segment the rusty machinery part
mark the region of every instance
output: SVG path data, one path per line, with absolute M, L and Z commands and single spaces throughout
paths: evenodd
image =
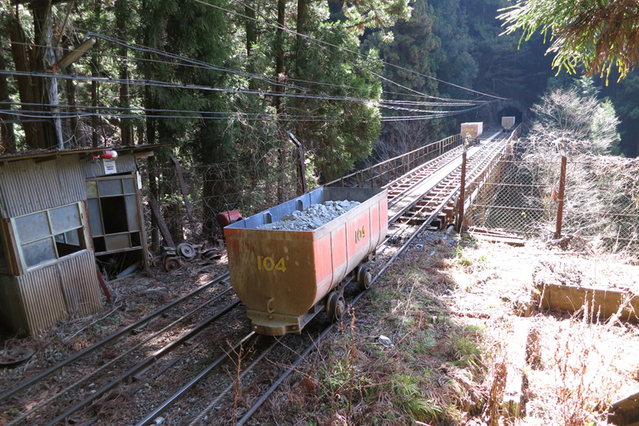
M 173 271 L 181 267 L 182 265 L 180 258 L 171 256 L 167 256 L 164 260 L 164 266 L 167 271 Z
M 177 246 L 176 250 L 178 254 L 184 257 L 184 258 L 188 260 L 192 260 L 196 256 L 197 252 L 193 245 L 189 243 L 182 243 Z
M 363 263 L 358 267 L 356 276 L 357 286 L 360 291 L 363 291 L 369 289 L 371 284 L 372 278 L 372 274 L 369 267 L 367 263 Z
M 216 219 L 220 227 L 223 228 L 229 225 L 237 222 L 243 219 L 241 213 L 235 209 L 231 211 L 227 211 L 219 213 L 216 217 Z
M 0 368 L 12 368 L 17 366 L 29 360 L 34 355 L 34 351 L 30 349 L 26 348 L 19 348 L 12 350 L 6 350 L 0 351 Z
M 346 308 L 345 300 L 343 296 L 337 292 L 332 292 L 328 297 L 326 305 L 326 311 L 327 317 L 330 322 L 336 322 L 340 321 Z

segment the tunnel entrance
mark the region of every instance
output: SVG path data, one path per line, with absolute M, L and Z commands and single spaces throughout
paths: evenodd
M 502 117 L 507 116 L 514 116 L 515 118 L 515 125 L 517 125 L 521 123 L 522 122 L 523 114 L 521 110 L 517 108 L 513 107 L 507 107 L 498 112 L 498 123 L 502 123 L 501 122 Z

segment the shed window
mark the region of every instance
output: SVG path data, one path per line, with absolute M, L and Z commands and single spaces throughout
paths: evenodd
M 75 203 L 19 217 L 12 219 L 22 260 L 27 267 L 33 267 L 45 262 L 57 259 L 76 252 L 86 248 L 80 203 Z
M 135 182 L 133 177 L 125 175 L 86 181 L 86 185 L 88 198 L 87 203 L 91 233 L 96 254 L 112 252 L 122 252 L 130 250 L 137 250 L 142 247 L 142 229 L 139 218 L 139 202 L 135 187 Z

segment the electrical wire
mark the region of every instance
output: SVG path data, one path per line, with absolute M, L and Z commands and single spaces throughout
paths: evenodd
M 95 117 L 104 117 L 106 116 L 121 119 L 130 119 L 151 118 L 174 119 L 207 120 L 218 120 L 243 119 L 249 121 L 265 121 L 269 120 L 276 121 L 292 121 L 315 122 L 331 122 L 342 121 L 338 118 L 325 117 L 311 118 L 296 116 L 289 116 L 285 114 L 265 114 L 261 116 L 254 116 L 244 117 L 243 113 L 230 114 L 227 116 L 212 116 L 191 115 L 193 116 L 183 115 L 147 114 L 143 115 L 137 114 L 108 114 L 96 112 L 76 113 L 57 113 L 53 115 L 47 111 L 47 112 L 32 110 L 6 110 L 0 109 L 0 114 L 3 114 L 15 117 L 38 118 L 42 121 L 50 121 L 54 118 L 67 119 L 74 118 Z M 22 122 L 22 120 L 5 120 L 4 123 L 17 123 Z
M 250 74 L 227 68 L 217 67 L 202 61 L 195 60 L 182 56 L 140 45 L 134 46 L 131 44 L 93 32 L 86 32 L 85 39 L 92 36 L 135 50 L 152 53 L 182 61 L 187 62 L 187 64 L 178 64 L 171 62 L 155 60 L 150 58 L 135 58 L 135 59 L 170 65 L 189 66 L 195 68 L 217 70 L 215 71 L 229 72 L 241 76 L 251 78 L 256 78 L 269 84 L 287 87 L 296 90 L 300 90 L 304 91 L 309 89 L 296 86 L 289 86 L 279 83 L 275 83 L 269 79 L 263 78 L 254 74 Z M 447 102 L 460 100 L 455 100 L 427 95 L 402 85 L 391 80 L 376 73 L 371 73 L 382 80 L 414 93 L 416 96 L 425 97 Z M 298 81 L 313 84 L 344 88 L 360 89 L 352 86 L 338 85 L 291 78 L 288 78 L 289 81 Z M 122 59 L 134 59 L 128 56 L 103 54 L 103 55 Z M 31 44 L 18 42 L 17 44 L 29 45 Z M 310 41 L 317 40 L 309 36 Z M 464 102 L 477 102 L 475 101 L 470 101 L 464 100 Z M 350 52 L 357 53 L 347 49 L 344 49 Z M 92 54 L 99 54 L 94 52 L 89 52 Z M 340 47 L 332 44 L 330 46 Z M 222 8 L 224 10 L 230 10 Z
M 127 84 L 137 86 L 149 86 L 167 88 L 197 90 L 242 94 L 279 97 L 287 97 L 309 99 L 344 101 L 367 103 L 372 101 L 369 99 L 323 95 L 308 95 L 296 93 L 269 92 L 257 90 L 251 90 L 235 88 L 229 88 L 192 84 L 180 84 L 148 79 L 125 79 L 109 77 L 105 77 L 83 76 L 67 74 L 57 74 L 38 72 L 0 70 L 0 75 L 32 76 L 34 77 L 53 78 L 69 80 L 95 81 L 105 83 Z
M 144 86 L 151 86 L 167 88 L 213 91 L 265 96 L 274 96 L 333 101 L 341 101 L 363 103 L 370 103 L 371 101 L 367 99 L 348 97 L 340 97 L 324 95 L 323 96 L 317 95 L 317 96 L 295 93 L 267 92 L 239 89 L 222 88 L 218 87 L 200 85 L 182 84 L 184 85 L 153 80 L 145 80 L 125 79 L 101 77 L 94 77 L 60 74 L 53 74 L 37 72 L 25 72 L 5 70 L 0 70 L 0 75 L 19 75 L 49 78 L 95 81 L 108 83 L 125 84 Z M 408 110 L 402 108 L 389 106 L 382 103 L 377 103 L 374 105 L 385 108 L 400 110 Z M 458 113 L 455 111 L 438 111 L 437 113 L 449 114 Z M 432 112 L 434 111 L 412 110 L 420 112 Z
M 179 57 L 188 63 L 177 63 L 142 57 L 134 57 L 97 52 L 87 51 L 85 55 L 101 56 L 117 59 L 133 61 L 133 60 L 158 64 L 175 66 L 188 67 L 196 69 L 211 69 L 211 66 L 194 63 L 188 58 L 177 55 L 170 54 L 154 49 L 138 46 L 135 49 L 156 53 L 161 52 L 165 56 Z M 299 79 L 287 77 L 286 81 L 306 83 L 321 86 L 367 91 L 368 89 L 358 87 Z M 475 100 L 456 100 L 448 98 L 442 98 L 423 94 L 419 92 L 401 85 L 395 84 L 402 88 L 415 93 L 415 96 L 424 97 L 440 100 L 452 104 L 456 102 L 483 102 Z M 259 78 L 258 75 L 245 73 L 228 68 L 215 68 L 215 70 L 219 70 L 250 78 Z M 311 88 L 296 86 L 292 86 L 280 83 L 276 84 L 286 88 L 308 92 Z M 28 46 L 43 47 L 47 47 L 44 45 L 36 45 L 24 42 L 12 42 L 0 40 L 0 43 L 8 43 Z M 99 37 L 103 39 L 127 47 L 131 47 L 132 45 L 104 36 Z M 420 105 L 427 106 L 448 106 L 443 104 L 437 104 L 424 102 Z M 374 73 L 372 74 L 383 80 L 393 83 L 392 81 L 378 74 Z M 260 78 L 260 80 L 270 84 L 274 84 L 271 80 Z M 407 95 L 394 92 L 384 92 L 384 94 L 390 94 Z M 96 33 L 88 33 L 86 34 L 96 35 Z
M 127 107 L 97 106 L 85 106 L 79 105 L 57 104 L 56 108 L 68 110 L 83 110 L 106 111 L 125 111 L 132 112 L 136 111 L 142 114 L 159 114 L 164 113 L 187 114 L 193 114 L 231 116 L 235 116 L 240 115 L 245 116 L 268 117 L 276 117 L 278 114 L 265 112 L 261 113 L 254 113 L 226 111 L 221 112 L 213 111 L 191 110 L 165 109 L 157 109 L 138 107 L 133 106 Z M 52 104 L 38 103 L 3 102 L 4 105 L 26 106 L 52 108 Z M 317 115 L 301 114 L 297 115 L 287 114 L 279 114 L 288 118 L 315 118 L 319 119 L 332 117 L 325 115 Z M 22 109 L 20 110 L 3 110 L 6 111 L 11 111 L 16 113 L 20 112 L 29 111 L 32 113 L 43 112 L 36 110 L 28 110 Z
M 318 39 L 306 34 L 299 33 L 277 23 L 271 23 L 259 20 L 226 8 L 208 3 L 202 0 L 193 0 L 194 2 L 227 12 L 240 17 L 276 27 L 276 28 L 294 35 L 308 39 L 310 41 L 339 49 L 362 57 L 367 58 L 365 54 L 351 50 L 347 48 L 340 46 Z M 414 74 L 444 84 L 477 94 L 500 100 L 507 100 L 507 98 L 500 97 L 481 92 L 452 83 L 405 68 L 382 60 L 383 64 L 396 68 L 400 70 Z M 243 3 L 244 6 L 249 8 L 258 13 L 255 9 Z
M 56 104 L 56 108 L 68 110 L 84 110 L 137 112 L 149 116 L 153 114 L 175 113 L 180 114 L 200 114 L 203 116 L 213 115 L 230 116 L 242 115 L 243 116 L 278 116 L 274 113 L 253 113 L 222 111 L 224 112 L 196 110 L 160 109 L 152 109 L 132 106 L 128 107 L 96 106 L 66 105 Z M 383 105 L 378 105 L 382 108 L 400 111 L 414 112 L 428 114 L 451 114 L 459 111 L 440 111 L 406 108 Z M 54 107 L 50 104 L 40 103 L 28 103 L 4 102 L 5 105 L 26 106 L 33 106 L 49 108 Z M 286 118 L 320 119 L 328 117 L 324 115 L 317 115 L 301 114 L 297 115 L 285 114 Z M 25 110 L 6 110 L 9 111 L 26 111 Z
M 455 115 L 475 109 L 486 103 L 486 101 L 472 100 L 454 100 L 426 95 L 415 90 L 399 84 L 376 73 L 371 73 L 379 79 L 395 85 L 405 90 L 413 92 L 412 96 L 425 97 L 442 101 L 441 103 L 390 100 L 383 100 L 376 104 L 380 107 L 401 111 L 423 113 L 418 116 L 404 116 L 382 117 L 382 121 L 391 121 L 438 118 L 448 116 Z M 264 96 L 274 96 L 297 97 L 315 99 L 363 102 L 367 103 L 371 100 L 351 97 L 339 97 L 323 95 L 315 96 L 257 91 L 223 88 L 209 86 L 176 84 L 152 80 L 137 80 L 89 77 L 66 75 L 55 75 L 43 73 L 26 73 L 21 74 L 42 77 L 110 82 L 135 85 L 151 85 L 161 87 L 219 91 L 249 94 L 258 94 Z M 255 75 L 241 72 L 226 68 L 216 67 L 204 62 L 192 59 L 151 48 L 135 46 L 97 33 L 87 32 L 85 39 L 91 36 L 121 45 L 130 49 L 156 54 L 188 63 L 186 65 L 163 61 L 158 61 L 147 58 L 139 58 L 172 65 L 189 66 L 224 72 L 229 72 L 242 77 L 258 79 L 272 85 L 276 85 L 298 90 L 307 90 L 307 88 L 289 86 Z M 435 111 L 388 106 L 384 103 L 399 105 L 455 107 L 453 106 L 467 106 L 469 102 L 483 102 L 480 106 L 458 111 Z M 286 31 L 306 38 L 310 41 L 323 44 L 365 57 L 366 55 L 296 32 L 280 26 L 275 26 Z M 498 99 L 505 99 L 475 91 L 403 68 L 389 63 L 383 62 L 389 65 L 466 90 Z M 206 112 L 198 111 L 174 110 L 161 110 L 161 112 L 196 113 L 197 117 L 172 116 L 160 115 L 164 118 L 202 118 Z M 306 83 L 336 87 L 359 89 L 351 86 L 339 85 L 302 80 L 288 79 L 290 81 L 298 81 Z M 263 22 L 227 9 L 198 0 L 195 1 L 245 18 Z M 0 72 L 0 74 L 9 74 L 20 75 L 19 72 Z M 308 116 L 298 116 L 292 118 L 315 119 Z M 226 117 L 206 117 L 213 119 L 226 119 Z M 106 107 L 97 107 L 101 110 L 107 110 Z M 139 109 L 148 115 L 149 111 Z M 129 59 L 129 57 L 119 56 L 120 58 Z M 131 115 L 133 119 L 140 115 Z M 85 115 L 96 115 L 91 112 Z M 109 110 L 116 110 L 111 106 Z M 323 120 L 327 117 L 318 117 Z

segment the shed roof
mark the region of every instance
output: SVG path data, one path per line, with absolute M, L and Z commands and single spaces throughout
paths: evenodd
M 147 145 L 123 146 L 118 146 L 94 148 L 67 149 L 61 150 L 31 150 L 27 152 L 13 154 L 9 154 L 0 156 L 0 163 L 30 159 L 35 159 L 36 162 L 63 156 L 72 155 L 83 155 L 88 156 L 102 153 L 108 150 L 114 150 L 121 154 L 130 153 L 139 156 L 143 156 L 148 153 L 149 155 L 156 149 L 171 145 L 169 144 L 145 144 Z

